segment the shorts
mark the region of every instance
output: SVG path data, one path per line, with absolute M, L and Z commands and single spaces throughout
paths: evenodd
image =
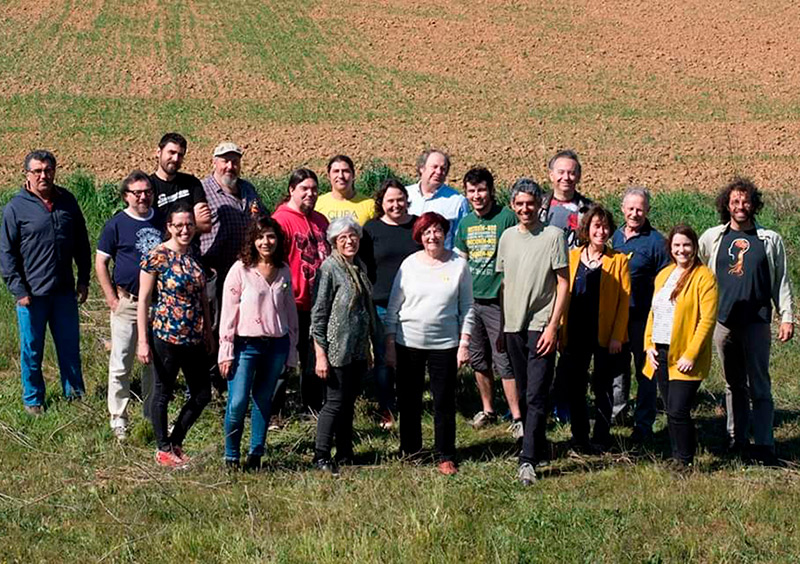
M 507 352 L 501 352 L 497 350 L 497 338 L 503 335 L 501 323 L 501 311 L 499 303 L 480 303 L 476 301 L 473 305 L 474 315 L 474 321 L 469 348 L 470 364 L 473 370 L 480 372 L 489 372 L 494 365 L 494 371 L 503 379 L 515 379 Z

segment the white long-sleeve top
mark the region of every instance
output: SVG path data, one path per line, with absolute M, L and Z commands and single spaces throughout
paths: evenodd
M 471 333 L 473 321 L 472 307 L 473 301 L 472 280 L 467 261 L 452 252 L 449 259 L 438 265 L 430 265 L 422 261 L 424 251 L 420 251 L 404 259 L 394 280 L 385 317 L 385 331 L 387 335 L 394 334 L 397 343 L 412 348 L 441 350 L 458 347 L 461 333 Z

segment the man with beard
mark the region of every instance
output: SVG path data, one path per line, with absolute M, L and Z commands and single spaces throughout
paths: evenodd
M 201 183 L 195 176 L 179 172 L 182 166 L 187 150 L 187 141 L 181 134 L 172 132 L 164 134 L 159 143 L 159 147 L 156 153 L 158 164 L 156 172 L 150 175 L 150 181 L 154 190 L 156 207 L 164 217 L 168 217 L 171 207 L 180 201 L 188 202 L 192 207 L 195 215 L 196 229 L 198 233 L 208 233 L 211 228 L 211 216 L 204 191 Z
M 716 274 L 719 290 L 719 302 L 714 339 L 726 382 L 727 427 L 730 447 L 733 453 L 746 456 L 750 454 L 748 432 L 752 405 L 752 423 L 754 439 L 752 458 L 766 465 L 781 465 L 775 454 L 773 430 L 774 408 L 769 371 L 769 358 L 771 338 L 772 305 L 780 317 L 778 340 L 788 342 L 793 336 L 792 294 L 783 239 L 779 234 L 758 224 L 755 219 L 763 204 L 761 193 L 749 179 L 736 178 L 721 191 L 716 201 L 722 224 L 709 229 L 699 238 L 699 257 Z
M 229 270 L 237 259 L 245 238 L 248 225 L 253 218 L 267 213 L 253 185 L 239 176 L 241 171 L 242 148 L 231 142 L 222 142 L 213 151 L 213 172 L 202 180 L 202 187 L 210 210 L 211 222 L 211 229 L 200 236 L 201 261 L 206 271 L 211 273 L 208 279 L 206 291 L 210 301 L 210 309 L 215 342 L 218 340 L 221 297 L 225 279 Z M 219 372 L 214 351 L 211 355 L 211 380 L 215 388 L 221 393 L 225 391 L 226 385 Z
M 444 244 L 446 249 L 452 249 L 459 221 L 470 212 L 469 204 L 463 195 L 445 183 L 450 167 L 450 157 L 442 151 L 435 149 L 429 149 L 422 153 L 417 162 L 417 171 L 419 175 L 419 181 L 406 187 L 409 195 L 409 213 L 418 217 L 429 210 L 438 213 L 450 222 L 450 227 L 446 235 Z

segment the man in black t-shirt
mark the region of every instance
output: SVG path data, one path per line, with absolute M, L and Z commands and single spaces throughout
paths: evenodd
M 783 241 L 780 235 L 759 225 L 754 218 L 762 206 L 761 195 L 753 183 L 745 179 L 734 179 L 718 196 L 717 205 L 723 224 L 707 230 L 699 240 L 699 256 L 716 275 L 719 291 L 718 317 L 714 338 L 726 381 L 727 427 L 731 448 L 735 453 L 748 454 L 749 445 L 748 432 L 752 402 L 752 422 L 754 439 L 753 458 L 765 464 L 776 465 L 780 463 L 774 452 L 773 422 L 774 410 L 769 369 L 772 308 L 773 304 L 781 320 L 777 338 L 782 342 L 789 341 L 793 335 L 792 299 Z
M 204 190 L 199 179 L 192 175 L 179 172 L 187 150 L 187 141 L 183 136 L 177 133 L 167 133 L 161 138 L 157 152 L 158 166 L 156 172 L 149 177 L 155 193 L 155 205 L 166 219 L 172 207 L 178 202 L 188 202 L 194 210 L 197 233 L 208 233 L 211 229 L 211 215 Z

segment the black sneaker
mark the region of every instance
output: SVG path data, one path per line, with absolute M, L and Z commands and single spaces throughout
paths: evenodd
M 763 445 L 754 445 L 752 448 L 750 457 L 753 462 L 761 465 L 767 467 L 781 468 L 787 466 L 784 462 L 778 458 L 771 447 Z
M 337 465 L 335 461 L 330 459 L 321 459 L 315 462 L 316 469 L 322 472 L 327 473 L 334 477 L 339 477 L 339 470 Z
M 246 457 L 244 468 L 245 472 L 257 472 L 261 470 L 262 466 L 262 457 L 259 455 L 253 455 L 251 454 Z
M 226 470 L 234 472 L 240 470 L 240 464 L 239 460 L 229 459 L 226 458 L 224 462 L 225 462 L 225 464 Z

